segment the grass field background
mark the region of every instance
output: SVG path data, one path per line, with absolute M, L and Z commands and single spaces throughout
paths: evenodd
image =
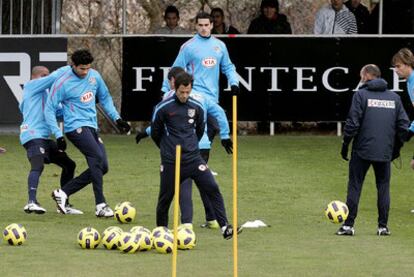
M 414 173 L 408 166 L 414 147 L 411 143 L 406 145 L 402 153 L 402 169 L 392 168 L 391 205 L 389 226 L 393 234 L 389 237 L 379 237 L 375 235 L 377 225 L 376 192 L 373 172 L 369 172 L 363 189 L 354 237 L 338 237 L 333 234 L 339 226 L 328 222 L 323 215 L 324 206 L 332 200 L 346 200 L 347 164 L 339 158 L 340 138 L 329 136 L 248 136 L 239 138 L 239 223 L 259 218 L 272 226 L 270 228 L 246 229 L 239 237 L 239 276 L 414 276 L 414 215 L 409 212 L 414 206 Z M 99 219 L 94 216 L 94 201 L 92 187 L 88 187 L 71 197 L 71 202 L 86 213 L 81 216 L 65 216 L 57 214 L 54 201 L 50 197 L 51 191 L 59 186 L 59 169 L 53 165 L 45 167 L 38 191 L 38 201 L 49 211 L 43 215 L 25 214 L 22 209 L 27 200 L 27 176 L 29 168 L 24 149 L 19 145 L 17 136 L 0 136 L 0 146 L 7 148 L 7 152 L 0 155 L 0 230 L 14 222 L 24 224 L 28 233 L 28 239 L 22 247 L 9 246 L 3 242 L 0 247 L 0 276 L 169 276 L 171 272 L 171 255 L 162 255 L 154 251 L 132 254 L 123 254 L 118 251 L 107 251 L 101 246 L 95 250 L 81 250 L 76 242 L 77 233 L 84 227 L 91 226 L 102 232 L 107 226 L 116 225 L 127 231 L 134 225 L 142 225 L 151 229 L 155 227 L 155 209 L 159 183 L 159 151 L 149 139 L 136 146 L 132 136 L 103 136 L 108 156 L 110 169 L 104 180 L 104 191 L 108 202 L 113 208 L 117 202 L 131 201 L 137 208 L 137 218 L 133 224 L 119 225 L 112 219 Z M 177 276 L 233 276 L 232 241 L 224 240 L 218 230 L 203 230 L 198 225 L 204 221 L 204 213 L 198 192 L 194 186 L 194 222 L 198 243 L 194 250 L 178 252 Z M 224 197 L 230 221 L 232 212 L 232 184 L 231 159 L 217 141 L 211 155 L 210 167 L 219 173 L 217 179 Z M 77 175 L 86 167 L 84 158 L 70 143 L 68 153 L 77 163 Z

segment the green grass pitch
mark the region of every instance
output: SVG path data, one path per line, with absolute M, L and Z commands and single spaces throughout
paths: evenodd
M 379 237 L 375 236 L 377 219 L 375 182 L 371 169 L 366 177 L 355 227 L 356 237 L 338 237 L 333 234 L 339 226 L 331 223 L 324 217 L 323 209 L 330 200 L 346 200 L 347 163 L 341 160 L 339 153 L 341 142 L 340 138 L 329 136 L 248 136 L 239 138 L 239 178 L 238 215 L 240 223 L 250 220 L 260 219 L 271 225 L 271 228 L 247 229 L 239 236 L 239 276 L 412 276 L 414 269 L 414 214 L 410 214 L 410 209 L 414 208 L 414 171 L 408 167 L 414 149 L 413 142 L 406 145 L 402 153 L 403 169 L 392 168 L 390 225 L 391 237 Z M 131 201 L 137 209 L 137 216 L 134 223 L 126 225 L 117 224 L 114 219 L 97 219 L 94 214 L 94 199 L 91 185 L 73 196 L 70 201 L 86 213 L 81 216 L 64 216 L 57 214 L 55 204 L 50 195 L 51 191 L 59 186 L 59 168 L 53 165 L 45 167 L 38 191 L 38 200 L 48 211 L 43 215 L 25 214 L 22 209 L 27 200 L 27 175 L 29 168 L 24 149 L 19 145 L 17 136 L 0 136 L 0 145 L 8 150 L 0 156 L 0 230 L 14 222 L 24 224 L 28 233 L 28 239 L 22 247 L 12 247 L 3 242 L 0 245 L 0 276 L 170 276 L 172 256 L 159 254 L 154 251 L 132 254 L 106 250 L 101 246 L 95 250 L 83 250 L 76 244 L 76 236 L 80 229 L 90 225 L 101 232 L 110 225 L 120 226 L 125 231 L 136 225 L 142 225 L 151 229 L 155 227 L 155 210 L 159 184 L 159 151 L 149 138 L 136 145 L 132 136 L 103 136 L 107 151 L 110 170 L 104 178 L 104 191 L 108 202 L 113 208 L 117 202 Z M 224 240 L 219 231 L 201 229 L 198 225 L 204 221 L 204 213 L 197 190 L 194 186 L 194 222 L 198 243 L 195 250 L 178 252 L 177 276 L 233 276 L 232 241 Z M 228 216 L 232 220 L 232 159 L 225 152 L 217 139 L 211 156 L 210 167 L 219 173 L 217 179 L 225 200 Z M 84 158 L 70 143 L 68 153 L 77 163 L 77 175 L 86 167 Z M 170 216 L 170 229 L 173 224 Z

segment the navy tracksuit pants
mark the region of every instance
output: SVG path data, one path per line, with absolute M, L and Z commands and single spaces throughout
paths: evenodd
M 193 219 L 192 191 L 192 182 L 191 178 L 187 178 L 189 179 L 184 180 L 182 184 L 181 183 L 180 196 L 181 222 L 182 223 L 192 223 Z M 199 190 L 205 211 L 206 221 L 212 221 L 216 219 L 213 206 L 211 204 L 208 196 L 203 190 Z M 200 153 L 202 158 L 207 165 L 209 158 L 209 153 L 210 149 L 200 149 Z
M 88 168 L 77 177 L 68 182 L 63 188 L 63 190 L 68 196 L 80 190 L 90 183 L 92 183 L 95 197 L 95 203 L 98 204 L 106 202 L 103 192 L 103 175 L 108 172 L 108 163 L 105 149 L 103 143 L 99 137 L 97 132 L 94 128 L 88 127 L 82 127 L 66 134 L 67 138 L 75 145 L 85 157 L 88 165 Z
M 228 224 L 223 198 L 219 189 L 218 185 L 206 164 L 200 157 L 198 160 L 190 163 L 181 165 L 180 182 L 181 182 L 180 189 L 181 191 L 185 191 L 190 188 L 186 186 L 191 186 L 191 182 L 182 182 L 190 177 L 194 181 L 200 191 L 207 195 L 212 206 L 217 220 L 220 226 L 224 226 Z M 157 226 L 168 226 L 168 212 L 174 196 L 175 168 L 175 164 L 161 164 L 160 180 L 161 178 L 160 189 L 156 213 L 156 220 Z M 180 201 L 181 211 L 187 205 L 192 205 L 190 197 L 190 199 L 183 197 Z
M 347 205 L 349 209 L 349 214 L 347 219 L 343 225 L 353 226 L 358 210 L 358 206 L 363 183 L 367 172 L 370 166 L 372 165 L 374 170 L 376 182 L 377 192 L 378 225 L 378 227 L 386 227 L 387 225 L 390 205 L 390 172 L 391 174 L 390 162 L 378 162 L 361 159 L 356 153 L 352 153 L 351 159 L 349 163 L 349 177 L 347 199 Z

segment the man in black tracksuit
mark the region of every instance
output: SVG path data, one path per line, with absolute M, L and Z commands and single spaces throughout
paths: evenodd
M 223 233 L 224 239 L 230 239 L 233 234 L 233 227 L 228 224 L 223 198 L 220 192 L 218 185 L 215 180 L 205 161 L 201 158 L 200 151 L 198 147 L 199 142 L 203 135 L 205 127 L 204 111 L 201 103 L 189 97 L 192 87 L 192 77 L 188 73 L 184 72 L 177 75 L 175 79 L 175 85 L 176 91 L 175 95 L 160 102 L 155 108 L 151 124 L 151 137 L 159 148 L 161 153 L 160 186 L 156 215 L 157 226 L 168 226 L 168 213 L 174 194 L 176 145 L 181 145 L 182 150 L 181 161 L 180 182 L 188 178 L 193 179 L 200 190 L 204 192 L 208 197 L 214 209 L 215 215 Z
M 395 93 L 388 90 L 386 81 L 380 78 L 381 72 L 376 65 L 370 64 L 361 68 L 361 80 L 363 84 L 353 97 L 351 106 L 344 129 L 344 135 L 341 153 L 343 159 L 348 160 L 348 146 L 353 138 L 351 159 L 349 165 L 349 175 L 347 201 L 349 215 L 342 227 L 337 231 L 336 235 L 354 235 L 354 222 L 357 215 L 358 205 L 364 179 L 369 167 L 373 166 L 378 194 L 377 206 L 379 213 L 377 235 L 391 235 L 387 226 L 390 201 L 389 189 L 390 185 L 390 161 L 399 156 L 399 150 L 405 137 L 410 122 L 403 107 L 400 97 Z

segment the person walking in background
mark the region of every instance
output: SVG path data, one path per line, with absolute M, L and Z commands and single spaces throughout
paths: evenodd
M 354 236 L 354 223 L 357 216 L 359 200 L 365 176 L 371 164 L 375 173 L 377 192 L 378 225 L 377 236 L 391 235 L 388 225 L 390 202 L 390 183 L 391 171 L 390 162 L 399 155 L 399 149 L 406 137 L 409 120 L 398 94 L 388 90 L 386 81 L 380 78 L 381 74 L 380 70 L 375 64 L 368 64 L 362 68 L 360 73 L 362 86 L 353 96 L 352 102 L 344 128 L 344 134 L 341 155 L 344 160 L 348 161 L 348 152 L 349 144 L 353 140 L 351 159 L 349 163 L 349 176 L 347 198 L 347 205 L 349 209 L 349 214 L 343 225 L 335 234 Z
M 75 193 L 87 185 L 92 182 L 95 196 L 96 209 L 95 213 L 97 217 L 113 217 L 114 214 L 112 210 L 107 204 L 103 192 L 103 175 L 107 173 L 108 169 L 108 163 L 105 148 L 102 140 L 99 136 L 98 132 L 96 108 L 96 100 L 98 100 L 111 119 L 114 120 L 121 131 L 128 132 L 130 128 L 129 124 L 121 119 L 113 104 L 112 98 L 104 81 L 99 73 L 90 67 L 94 59 L 90 52 L 85 49 L 74 51 L 71 58 L 72 62 L 72 68 L 60 78 L 55 81 L 46 103 L 45 114 L 46 121 L 56 138 L 58 150 L 65 151 L 66 147 L 66 142 L 62 132 L 58 126 L 54 115 L 59 106 L 62 105 L 64 118 L 64 131 L 69 140 L 76 146 L 85 157 L 89 168 L 75 178 L 65 184 L 63 188 L 54 190 L 51 195 L 56 202 L 58 208 L 63 214 L 67 214 L 66 205 L 67 197 Z

